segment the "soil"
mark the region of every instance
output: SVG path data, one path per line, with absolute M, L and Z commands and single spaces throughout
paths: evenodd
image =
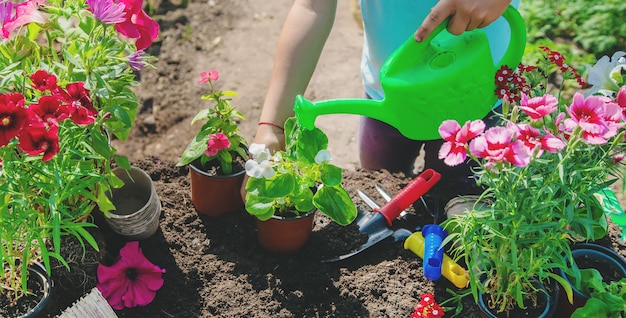
M 215 218 L 199 216 L 191 204 L 187 168 L 174 165 L 199 127 L 190 126 L 191 120 L 202 106 L 200 98 L 204 87 L 197 84 L 200 72 L 217 68 L 220 73 L 218 88 L 239 92 L 234 102 L 247 119 L 239 124 L 242 134 L 248 141 L 252 139 L 271 72 L 274 51 L 282 23 L 292 2 L 288 0 L 257 1 L 249 0 L 212 0 L 196 1 L 156 0 L 151 3 L 152 13 L 161 26 L 160 37 L 149 50 L 159 60 L 139 74 L 141 85 L 135 89 L 141 103 L 135 126 L 127 141 L 113 140 L 119 153 L 130 158 L 132 163 L 148 172 L 154 181 L 163 207 L 159 230 L 153 237 L 141 241 L 140 245 L 149 260 L 166 270 L 165 283 L 152 303 L 144 307 L 116 311 L 121 317 L 409 317 L 423 293 L 434 292 L 439 303 L 450 296 L 446 289 L 459 290 L 444 278 L 433 282 L 426 279 L 422 272 L 422 260 L 391 238 L 349 259 L 335 263 L 321 263 L 325 259 L 344 254 L 357 247 L 362 238 L 355 225 L 340 227 L 318 212 L 313 234 L 302 250 L 293 255 L 273 255 L 259 247 L 256 237 L 255 220 L 244 211 Z M 354 20 L 347 1 L 340 1 L 336 22 L 306 95 L 311 101 L 362 96 L 359 68 L 362 32 Z M 358 118 L 352 115 L 327 115 L 319 118 L 316 124 L 329 135 L 333 163 L 344 168 L 344 185 L 362 211 L 371 210 L 356 196 L 358 188 L 383 203 L 374 186 L 377 182 L 394 194 L 410 181 L 410 177 L 382 171 L 365 171 L 359 167 L 355 141 Z M 85 254 L 70 251 L 81 246 L 68 237 L 66 245 L 70 273 L 59 264 L 55 270 L 55 308 L 51 309 L 50 316 L 55 316 L 95 286 L 95 270 L 98 263 L 111 264 L 125 240 L 113 233 L 95 214 L 97 227 L 91 230 L 101 247 L 100 251 L 87 250 Z M 610 237 L 601 242 L 626 256 L 626 248 L 620 239 L 620 229 L 612 224 Z M 417 206 L 408 209 L 419 225 L 433 223 L 432 216 Z M 464 302 L 463 317 L 479 317 L 478 309 L 468 296 Z

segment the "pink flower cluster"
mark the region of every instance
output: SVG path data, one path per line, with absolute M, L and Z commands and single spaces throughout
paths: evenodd
M 544 151 L 555 153 L 561 150 L 566 146 L 566 142 L 574 136 L 580 137 L 584 142 L 594 145 L 599 145 L 607 143 L 608 139 L 615 136 L 626 123 L 626 86 L 622 86 L 614 101 L 610 98 L 601 96 L 590 96 L 586 98 L 580 93 L 576 93 L 571 104 L 566 108 L 566 112 L 559 113 L 552 120 L 557 131 L 552 131 L 543 125 L 551 120 L 551 116 L 557 109 L 558 100 L 549 94 L 529 99 L 523 92 L 521 97 L 520 108 L 530 119 L 530 123 L 507 122 L 505 126 L 495 126 L 485 131 L 485 124 L 481 120 L 469 121 L 462 126 L 454 120 L 443 121 L 439 129 L 440 134 L 445 141 L 440 150 L 439 156 L 447 165 L 454 166 L 460 164 L 467 158 L 467 149 L 474 156 L 485 160 L 485 168 L 491 168 L 500 163 L 506 162 L 519 167 L 527 166 L 532 158 L 541 156 Z
M 33 88 L 45 94 L 39 98 L 38 102 L 30 105 L 25 105 L 25 96 L 20 93 L 8 93 L 0 95 L 0 147 L 5 146 L 14 138 L 18 138 L 20 149 L 26 153 L 33 156 L 43 154 L 42 161 L 50 161 L 59 151 L 59 139 L 58 132 L 59 122 L 68 119 L 79 125 L 88 125 L 93 123 L 98 113 L 89 96 L 89 91 L 85 89 L 82 82 L 70 83 L 64 88 L 58 86 L 56 77 L 42 70 L 38 70 L 30 76 Z
M 432 318 L 443 317 L 445 312 L 443 308 L 436 302 L 434 298 L 434 294 L 429 293 L 421 295 L 421 299 L 417 306 L 414 308 L 414 312 L 412 313 L 411 318 Z

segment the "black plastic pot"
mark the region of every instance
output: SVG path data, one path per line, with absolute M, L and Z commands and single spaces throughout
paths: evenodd
M 540 314 L 536 316 L 538 318 L 565 317 L 558 314 L 557 308 L 560 290 L 558 283 L 557 284 L 554 280 L 550 286 L 552 290 L 549 290 L 542 284 L 538 286 L 543 292 L 538 292 L 538 297 L 545 297 L 545 302 L 546 306 L 544 310 L 542 310 Z M 507 314 L 506 312 L 498 313 L 493 312 L 486 304 L 483 298 L 483 293 L 479 294 L 478 305 L 481 311 L 482 317 L 487 318 L 514 317 L 520 317 L 514 313 Z M 536 284 L 540 284 L 537 281 Z M 521 309 L 517 309 L 521 311 Z
M 595 262 L 611 268 L 617 272 L 622 273 L 623 277 L 626 277 L 626 260 L 614 251 L 603 246 L 591 243 L 580 243 L 572 246 L 572 255 L 574 259 L 585 257 L 591 258 Z M 561 270 L 560 275 L 569 283 L 573 291 L 573 303 L 569 303 L 564 291 L 561 291 L 561 293 L 557 311 L 561 317 L 570 317 L 573 312 L 578 308 L 583 307 L 590 296 L 584 294 L 573 286 L 566 274 Z

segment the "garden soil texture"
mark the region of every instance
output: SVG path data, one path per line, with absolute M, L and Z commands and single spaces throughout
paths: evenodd
M 364 238 L 355 225 L 340 227 L 318 212 L 311 238 L 301 251 L 292 255 L 273 255 L 262 249 L 257 242 L 255 219 L 243 211 L 215 218 L 198 215 L 191 202 L 188 167 L 176 167 L 176 161 L 199 127 L 191 126 L 190 122 L 199 109 L 206 106 L 199 96 L 208 90 L 198 83 L 200 71 L 218 69 L 221 78 L 216 82 L 218 89 L 236 91 L 240 95 L 232 101 L 247 119 L 241 123 L 242 134 L 251 142 L 270 75 L 274 50 L 283 20 L 292 1 L 222 0 L 182 3 L 152 1 L 153 17 L 161 24 L 160 37 L 148 50 L 158 58 L 153 68 L 146 68 L 139 75 L 141 85 L 135 88 L 141 103 L 135 125 L 127 141 L 112 141 L 120 154 L 130 157 L 132 164 L 145 170 L 154 181 L 162 206 L 159 229 L 155 235 L 139 242 L 145 256 L 152 262 L 165 270 L 163 286 L 152 303 L 144 307 L 116 311 L 118 317 L 409 317 L 423 293 L 433 293 L 439 302 L 451 297 L 447 290 L 459 290 L 446 280 L 429 281 L 423 276 L 421 259 L 403 247 L 403 243 L 386 240 L 346 261 L 322 264 L 322 260 L 346 253 L 363 243 Z M 340 1 L 336 24 L 306 96 L 313 100 L 362 96 L 358 71 L 362 34 L 351 15 L 348 1 Z M 52 318 L 95 287 L 97 263 L 111 265 L 125 241 L 110 230 L 99 215 L 94 213 L 97 228 L 91 230 L 100 245 L 100 252 L 89 249 L 84 255 L 80 244 L 67 237 L 63 252 L 72 269 L 68 272 L 58 263 L 53 270 L 55 282 L 54 307 L 49 314 Z M 329 116 L 318 121 L 318 126 L 328 134 L 334 163 L 344 168 L 344 185 L 361 211 L 372 210 L 356 196 L 358 188 L 383 203 L 374 187 L 377 182 L 395 195 L 412 177 L 381 171 L 366 171 L 359 168 L 355 144 L 357 116 Z M 599 242 L 626 256 L 626 245 L 619 240 L 621 230 L 611 223 L 610 236 Z M 433 218 L 416 204 L 408 209 L 422 225 L 433 223 Z M 478 317 L 480 313 L 470 297 L 466 297 L 462 317 Z

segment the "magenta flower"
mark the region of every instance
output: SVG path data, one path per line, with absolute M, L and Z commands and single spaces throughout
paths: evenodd
M 558 101 L 557 98 L 550 94 L 546 94 L 540 97 L 529 98 L 525 93 L 522 93 L 520 104 L 519 108 L 531 117 L 532 120 L 538 120 L 545 116 L 550 114 L 557 110 Z
M 51 126 L 49 130 L 43 125 L 39 124 L 39 125 L 30 126 L 22 130 L 19 136 L 19 145 L 21 150 L 32 156 L 43 154 L 42 161 L 45 162 L 51 160 L 60 150 L 58 132 L 58 126 Z
M 24 103 L 24 95 L 17 93 L 5 94 L 0 95 L 0 147 L 8 144 L 12 138 L 16 137 L 22 129 L 28 123 L 29 117 L 28 111 L 23 107 Z
M 37 23 L 44 24 L 47 20 L 46 15 L 39 10 L 39 5 L 43 4 L 46 0 L 28 0 L 17 5 L 8 5 L 6 2 L 2 4 L 3 8 L 3 15 L 4 19 L 2 22 L 2 36 L 5 38 L 9 38 L 11 32 L 16 29 L 24 25 L 31 23 Z
M 201 78 L 198 82 L 200 84 L 206 83 L 210 81 L 217 81 L 219 77 L 219 75 L 218 71 L 214 69 L 207 72 L 200 72 Z
M 113 309 L 119 310 L 139 306 L 144 306 L 153 301 L 156 295 L 156 291 L 162 287 L 164 282 L 162 275 L 165 271 L 152 263 L 143 255 L 140 247 L 138 241 L 130 241 L 120 250 L 120 254 L 116 262 L 111 267 L 99 264 L 97 270 L 98 281 L 97 288 L 107 300 Z
M 469 141 L 483 132 L 486 124 L 481 120 L 468 121 L 461 127 L 455 120 L 446 120 L 439 126 L 439 133 L 446 142 L 443 144 L 438 153 L 439 159 L 443 159 L 445 163 L 451 166 L 455 166 L 461 164 L 467 158 L 466 148 Z
M 209 135 L 207 147 L 205 154 L 209 157 L 215 156 L 220 150 L 226 149 L 230 147 L 230 142 L 227 136 L 222 133 L 213 134 Z
M 116 24 L 116 30 L 127 37 L 137 39 L 135 45 L 138 51 L 145 49 L 151 45 L 153 40 L 157 38 L 159 29 L 158 24 L 145 13 L 142 8 L 143 0 L 121 0 L 119 1 L 125 5 L 124 10 L 126 14 L 124 21 Z
M 622 112 L 626 117 L 626 84 L 619 89 L 619 90 L 616 97 L 616 103 L 622 108 Z
M 125 21 L 126 13 L 124 11 L 125 5 L 122 3 L 118 3 L 111 0 L 86 0 L 85 2 L 89 7 L 89 11 L 91 11 L 98 20 L 105 24 L 113 24 L 120 23 Z
M 69 108 L 71 119 L 73 122 L 79 125 L 88 125 L 94 123 L 98 112 L 95 108 L 89 96 L 89 90 L 85 89 L 83 82 L 77 82 L 68 84 L 65 91 L 61 90 L 58 95 L 61 100 L 69 104 Z

